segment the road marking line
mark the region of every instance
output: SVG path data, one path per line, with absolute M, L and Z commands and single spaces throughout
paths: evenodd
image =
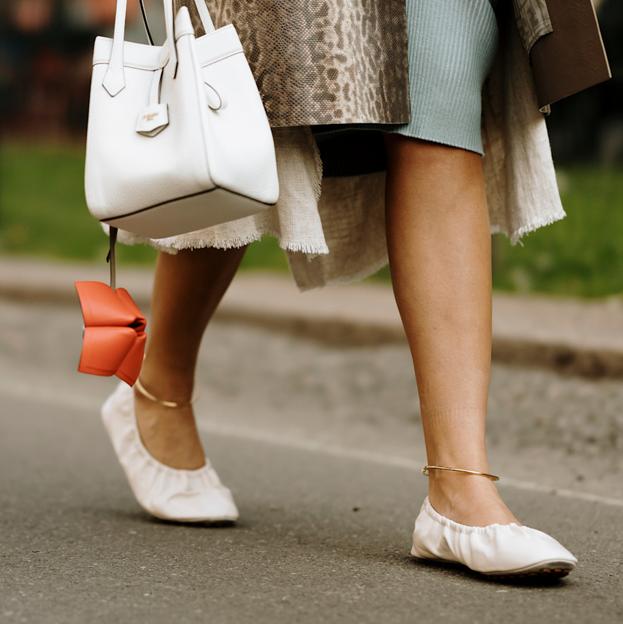
M 368 451 L 355 449 L 271 433 L 246 427 L 200 423 L 199 430 L 203 433 L 253 441 L 326 455 L 338 458 L 358 460 L 383 466 L 419 471 L 423 464 L 422 460 L 411 459 L 403 457 L 394 457 Z M 79 410 L 98 411 L 103 398 L 85 395 L 74 392 L 60 395 L 57 389 L 16 381 L 0 380 L 0 388 L 3 395 L 18 399 L 40 401 Z M 500 487 L 506 487 L 529 492 L 549 494 L 565 498 L 623 508 L 623 499 L 600 495 L 510 478 L 505 478 L 499 482 Z
M 288 448 L 323 454 L 339 458 L 352 459 L 389 467 L 396 467 L 419 472 L 424 464 L 423 460 L 418 460 L 401 457 L 394 457 L 369 451 L 353 449 L 329 444 L 316 442 L 237 426 L 207 424 L 201 424 L 198 429 L 204 433 L 260 442 Z M 497 485 L 503 488 L 507 487 L 531 492 L 542 493 L 578 500 L 603 504 L 608 506 L 623 507 L 623 500 L 612 497 L 606 497 L 600 495 L 510 478 L 504 477 Z

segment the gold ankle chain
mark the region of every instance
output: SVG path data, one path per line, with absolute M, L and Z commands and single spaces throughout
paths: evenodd
M 425 465 L 421 471 L 424 476 L 429 476 L 429 470 L 437 470 L 458 472 L 463 473 L 480 476 L 483 476 L 492 480 L 493 481 L 497 481 L 501 478 L 496 475 L 488 473 L 472 470 L 460 468 L 452 467 L 441 466 L 431 465 Z
M 140 393 L 145 397 L 165 407 L 171 408 L 175 408 L 186 407 L 192 404 L 196 400 L 196 396 L 191 397 L 191 399 L 186 403 L 170 401 L 160 399 L 148 391 L 142 384 L 137 377 L 135 384 L 135 386 Z

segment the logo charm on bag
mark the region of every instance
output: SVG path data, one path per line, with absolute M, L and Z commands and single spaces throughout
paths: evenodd
M 125 288 L 116 288 L 115 247 L 117 228 L 110 228 L 110 247 L 107 259 L 110 264 L 110 285 L 97 281 L 76 281 L 75 286 L 81 307 L 84 325 L 82 343 L 82 349 L 77 371 L 89 374 L 107 376 L 115 375 L 130 385 L 134 384 L 139 375 L 143 359 L 146 340 L 146 319 Z

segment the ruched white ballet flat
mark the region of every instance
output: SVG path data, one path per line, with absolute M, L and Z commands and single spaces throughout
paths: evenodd
M 230 490 L 222 484 L 206 456 L 204 466 L 194 470 L 174 469 L 156 460 L 145 447 L 140 437 L 135 415 L 133 389 L 122 381 L 104 403 L 101 409 L 101 417 L 110 437 L 115 451 L 137 501 L 147 512 L 160 519 L 182 522 L 232 522 L 238 519 L 239 515 Z
M 501 576 L 546 575 L 553 577 L 563 577 L 575 568 L 577 561 L 576 557 L 548 534 L 516 523 L 506 524 L 493 524 L 481 527 L 464 525 L 453 521 L 437 512 L 426 497 L 415 523 L 411 554 L 418 559 L 460 563 L 475 571 L 486 575 Z

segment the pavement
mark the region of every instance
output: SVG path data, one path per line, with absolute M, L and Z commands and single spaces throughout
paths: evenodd
M 98 417 L 99 406 L 116 381 L 75 373 L 80 344 L 80 314 L 77 306 L 55 300 L 0 299 L 0 432 L 0 622 L 64 623 L 247 623 L 388 622 L 524 623 L 530 621 L 618 624 L 623 618 L 623 540 L 620 533 L 623 517 L 623 386 L 618 379 L 580 377 L 540 368 L 495 362 L 491 388 L 489 435 L 492 465 L 502 474 L 501 493 L 521 520 L 554 535 L 580 558 L 579 570 L 557 584 L 503 583 L 480 578 L 457 567 L 418 564 L 408 556 L 412 523 L 425 493 L 426 480 L 417 472 L 424 456 L 410 357 L 404 341 L 346 347 L 252 324 L 217 320 L 208 328 L 199 359 L 197 418 L 208 453 L 223 480 L 232 488 L 242 515 L 236 527 L 187 527 L 153 520 L 137 507 Z
M 493 357 L 496 361 L 549 368 L 558 372 L 596 377 L 623 378 L 623 296 L 597 300 L 581 300 L 569 298 L 495 293 L 493 299 Z M 238 322 L 294 334 L 332 344 L 363 346 L 404 342 L 404 334 L 391 289 L 388 285 L 372 283 L 337 285 L 300 293 L 290 276 L 255 272 L 244 272 L 236 276 L 217 312 L 219 321 Z M 12 257 L 0 257 L 0 297 L 24 301 L 76 302 L 73 283 L 76 279 L 108 281 L 106 264 L 83 264 Z M 121 266 L 118 270 L 118 284 L 127 288 L 140 306 L 148 306 L 153 278 L 152 269 Z
M 4 439 L 0 467 L 6 481 L 2 487 L 2 553 L 0 622 L 29 622 L 50 624 L 119 623 L 310 623 L 327 622 L 368 623 L 519 623 L 535 621 L 615 624 L 622 620 L 620 508 L 569 499 L 552 500 L 546 494 L 507 490 L 506 497 L 515 510 L 575 549 L 581 568 L 565 581 L 552 585 L 503 583 L 484 580 L 453 567 L 418 564 L 408 556 L 411 524 L 424 493 L 424 482 L 410 469 L 229 435 L 210 434 L 212 460 L 235 493 L 242 517 L 237 527 L 184 527 L 152 520 L 137 508 L 96 419 L 74 405 L 42 403 L 33 398 L 3 402 L 6 409 L 0 419 Z

